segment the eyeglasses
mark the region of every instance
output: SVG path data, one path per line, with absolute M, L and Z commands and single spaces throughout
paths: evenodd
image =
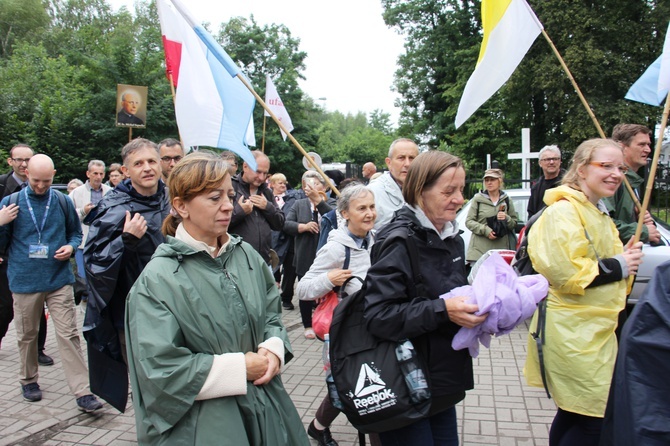
M 12 160 L 13 161 L 19 164 L 23 164 L 24 163 L 28 164 L 31 158 L 11 158 Z
M 626 174 L 627 173 L 629 169 L 627 166 L 623 165 L 615 165 L 614 163 L 602 162 L 591 162 L 588 164 L 592 165 L 597 166 L 602 168 L 608 172 L 614 172 L 615 168 L 616 169 L 622 174 Z
M 540 161 L 549 162 L 560 162 L 561 158 L 559 157 L 550 157 L 552 158 L 548 158 L 540 159 Z
M 180 161 L 183 157 L 181 156 L 176 156 L 172 157 L 168 156 L 165 156 L 161 158 L 162 161 L 166 163 L 171 163 L 169 162 L 173 161 L 176 163 Z

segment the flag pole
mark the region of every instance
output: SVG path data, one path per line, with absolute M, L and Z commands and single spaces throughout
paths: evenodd
M 651 196 L 658 163 L 662 147 L 663 137 L 667 124 L 670 111 L 670 91 L 666 98 L 659 135 L 653 157 L 652 162 L 648 176 L 645 195 L 643 201 L 643 203 L 639 209 L 638 223 L 634 237 L 634 242 L 638 242 L 640 239 L 642 230 L 644 223 L 644 219 L 649 203 Z
M 266 129 L 266 118 L 267 118 L 264 113 L 263 116 L 263 122 L 262 141 L 262 145 L 261 150 L 263 154 L 264 152 L 264 145 Z
M 585 98 L 563 58 L 551 39 L 543 28 L 542 28 L 541 32 L 547 41 L 560 63 L 560 64 L 566 73 L 581 101 L 594 124 L 601 138 L 605 139 L 607 138 L 604 132 L 590 106 Z M 636 196 L 627 178 L 624 175 L 623 181 L 628 192 L 637 208 L 640 209 L 642 206 Z
M 258 102 L 288 137 L 296 147 L 304 156 L 307 161 L 324 179 L 327 184 L 338 197 L 340 193 L 330 179 L 317 164 L 308 154 L 300 144 L 293 136 L 290 132 L 277 117 L 274 113 L 248 82 L 240 72 L 236 75 L 246 87 L 254 96 Z

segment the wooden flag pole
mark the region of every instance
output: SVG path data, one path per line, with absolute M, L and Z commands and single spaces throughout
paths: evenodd
M 552 50 L 558 59 L 562 67 L 566 73 L 587 112 L 594 124 L 601 138 L 607 138 L 596 117 L 570 71 L 560 53 L 544 29 L 541 30 L 542 34 L 549 44 Z M 634 202 L 636 207 L 640 209 L 641 205 L 630 184 L 624 175 L 623 181 L 629 194 Z
M 131 142 L 132 140 L 132 127 L 129 127 L 129 138 L 128 142 Z
M 264 152 L 264 145 L 266 129 L 266 118 L 267 118 L 264 113 L 263 116 L 263 124 L 262 139 L 262 143 L 261 150 L 263 154 Z
M 333 192 L 338 196 L 340 195 L 339 190 L 333 184 L 330 179 L 314 161 L 290 132 L 277 117 L 264 101 L 255 91 L 242 74 L 238 72 L 237 76 L 241 81 L 254 96 L 258 102 L 288 137 L 296 147 L 305 157 L 308 162 L 324 179 Z
M 634 242 L 639 242 L 644 222 L 644 218 L 647 210 L 652 192 L 657 167 L 662 147 L 663 137 L 667 124 L 670 111 L 670 91 L 666 98 L 659 135 L 656 145 L 648 177 L 645 196 L 644 195 L 643 203 L 639 209 L 638 223 L 634 237 Z

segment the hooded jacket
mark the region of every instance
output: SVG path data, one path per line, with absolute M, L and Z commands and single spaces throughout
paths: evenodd
M 627 288 L 626 281 L 621 279 L 596 286 L 591 286 L 600 273 L 596 252 L 603 259 L 613 258 L 624 251 L 614 224 L 608 214 L 594 206 L 582 192 L 567 186 L 560 186 L 545 192 L 545 201 L 548 206 L 529 232 L 528 252 L 534 268 L 548 280 L 550 285 L 547 301 L 544 352 L 544 362 L 549 390 L 559 408 L 567 411 L 593 417 L 603 417 L 617 352 L 617 341 L 615 335 L 619 312 L 624 308 Z M 524 372 L 529 385 L 542 387 L 542 383 L 535 340 L 529 335 L 527 357 Z M 531 323 L 531 332 L 537 327 L 537 311 Z M 591 241 L 585 236 L 587 231 Z
M 477 194 L 472 198 L 473 202 L 468 212 L 465 225 L 472 233 L 470 240 L 466 258 L 467 262 L 476 262 L 483 254 L 492 249 L 515 249 L 516 239 L 514 239 L 514 246 L 511 246 L 511 237 L 508 235 L 492 240 L 488 238 L 489 234 L 493 231 L 487 224 L 487 218 L 495 217 L 502 207 L 507 206 L 505 224 L 512 235 L 518 218 L 512 201 L 505 191 L 501 190 L 499 198 L 496 204 L 493 203 L 487 191 L 483 191 Z
M 157 193 L 149 197 L 139 194 L 132 186 L 129 178 L 120 183 L 104 197 L 95 210 L 90 212 L 83 223 L 90 225 L 88 238 L 84 250 L 84 256 L 90 293 L 84 325 L 84 331 L 88 332 L 101 325 L 103 320 L 111 323 L 114 328 L 122 330 L 126 296 L 135 281 L 151 258 L 156 249 L 164 240 L 161 230 L 162 223 L 169 213 L 169 207 L 167 191 L 163 183 L 159 180 Z M 147 221 L 147 230 L 143 237 L 139 239 L 123 232 L 127 211 L 131 212 L 131 217 L 138 213 Z M 100 342 L 109 348 L 107 336 L 100 331 Z M 89 333 L 87 340 L 95 342 Z M 114 346 L 118 349 L 118 342 L 113 342 Z M 112 353 L 114 357 L 120 351 Z
M 455 351 L 450 345 L 460 326 L 449 320 L 444 301 L 438 297 L 456 287 L 467 284 L 464 259 L 464 243 L 455 225 L 451 227 L 451 233 L 443 240 L 434 229 L 425 228 L 415 215 L 415 211 L 406 206 L 397 211 L 395 220 L 377 232 L 371 265 L 366 278 L 365 307 L 364 317 L 371 333 L 380 338 L 397 341 L 409 338 L 427 365 L 429 383 L 433 400 L 433 410 L 446 409 L 464 398 L 466 390 L 474 388 L 472 359 L 467 350 Z M 417 247 L 424 291 L 420 295 L 413 277 L 408 250 L 405 241 L 397 239 L 385 248 L 384 241 L 389 234 L 399 228 L 407 231 Z M 447 400 L 446 408 L 438 400 Z
M 350 236 L 346 225 L 331 231 L 327 244 L 319 250 L 313 263 L 303 278 L 299 281 L 296 291 L 299 300 L 314 300 L 320 298 L 333 289 L 335 285 L 331 282 L 327 275 L 331 270 L 343 268 L 347 246 L 350 250 L 350 259 L 348 269 L 352 270 L 352 275 L 364 280 L 370 265 L 370 256 L 369 252 L 372 247 L 373 243 L 369 243 L 367 248 L 359 248 L 354 239 Z M 344 291 L 349 295 L 361 288 L 362 284 L 359 280 L 351 280 Z
M 245 394 L 207 399 L 196 399 L 208 376 L 216 354 L 257 352 L 259 344 L 270 338 L 280 338 L 284 345 L 284 361 L 288 362 L 293 356 L 286 329 L 282 324 L 279 293 L 269 268 L 257 252 L 238 237 L 232 235 L 229 245 L 216 258 L 172 237 L 160 246 L 129 293 L 126 314 L 127 347 L 139 444 L 156 445 L 261 445 L 276 446 L 309 444 L 300 418 L 278 375 L 265 385 L 257 386 L 247 380 Z
M 391 221 L 395 211 L 401 208 L 405 202 L 401 188 L 391 175 L 390 172 L 384 172 L 380 177 L 369 183 L 368 187 L 374 193 L 376 212 L 377 210 L 377 218 L 374 225 L 374 229 L 378 230 L 387 223 Z

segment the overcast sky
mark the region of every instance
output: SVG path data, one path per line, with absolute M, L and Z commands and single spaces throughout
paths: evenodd
M 305 74 L 306 80 L 300 82 L 301 88 L 319 104 L 324 105 L 328 111 L 339 111 L 344 113 L 371 112 L 377 108 L 391 114 L 393 123 L 397 122 L 399 111 L 393 104 L 396 94 L 391 91 L 397 58 L 403 52 L 403 38 L 385 26 L 382 16 L 381 0 L 342 0 L 336 1 L 302 0 L 288 0 L 281 2 L 269 0 L 188 0 L 183 2 L 199 20 L 209 22 L 216 31 L 220 24 L 236 16 L 248 17 L 252 14 L 259 25 L 274 23 L 286 25 L 294 37 L 300 38 L 299 49 L 307 53 Z M 124 4 L 133 12 L 133 0 L 107 0 L 117 9 Z M 318 98 L 326 98 L 323 102 Z

